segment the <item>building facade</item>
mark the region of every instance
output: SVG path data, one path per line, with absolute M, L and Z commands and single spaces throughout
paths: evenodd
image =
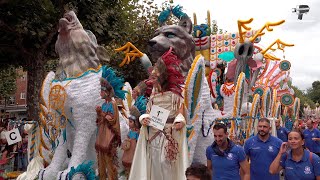
M 16 92 L 6 100 L 2 99 L 0 99 L 0 110 L 1 110 L 0 114 L 2 118 L 12 118 L 14 117 L 18 119 L 26 118 L 27 116 L 27 83 L 28 81 L 27 76 L 27 72 L 22 69 L 17 69 L 16 88 Z

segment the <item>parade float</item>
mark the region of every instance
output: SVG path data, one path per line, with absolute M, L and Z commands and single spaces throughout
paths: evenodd
M 207 78 L 210 86 L 212 105 L 221 109 L 221 114 L 220 118 L 224 118 L 224 120 L 241 119 L 248 121 L 231 121 L 231 137 L 236 132 L 236 137 L 241 141 L 247 138 L 254 133 L 254 120 L 259 117 L 278 118 L 282 115 L 287 116 L 287 109 L 292 108 L 295 117 L 299 117 L 299 112 L 300 102 L 299 98 L 294 98 L 294 92 L 291 86 L 292 82 L 290 75 L 291 62 L 283 58 L 276 57 L 273 52 L 276 50 L 282 50 L 284 54 L 284 48 L 292 46 L 294 44 L 288 44 L 278 39 L 266 48 L 260 45 L 261 37 L 265 34 L 264 30 L 272 31 L 274 26 L 282 25 L 284 20 L 275 23 L 267 22 L 260 30 L 252 30 L 249 26 L 253 19 L 238 21 L 238 32 L 233 33 L 215 34 L 206 34 L 209 31 L 199 31 L 202 29 L 210 29 L 210 14 L 208 10 L 207 15 L 207 24 L 195 25 L 194 31 L 196 46 L 196 53 L 201 54 L 205 57 L 207 69 Z M 244 84 L 239 88 L 237 81 Z M 197 22 L 195 13 L 193 22 Z M 204 33 L 207 36 L 200 36 Z M 240 72 L 245 73 L 240 76 Z M 203 44 L 210 44 L 205 46 Z
M 149 43 L 150 54 L 152 59 L 157 59 L 170 49 L 182 62 L 180 67 L 184 76 L 184 91 L 182 95 L 184 101 L 186 124 L 186 134 L 188 145 L 188 164 L 195 162 L 206 163 L 205 150 L 213 141 L 213 136 L 210 130 L 216 121 L 223 122 L 230 125 L 230 138 L 240 144 L 255 133 L 255 126 L 257 119 L 264 117 L 273 119 L 280 118 L 290 108 L 294 110 L 294 115 L 298 117 L 300 102 L 298 98 L 294 98 L 294 93 L 291 86 L 290 67 L 290 61 L 276 57 L 270 50 L 281 49 L 292 44 L 285 43 L 278 39 L 267 48 L 263 48 L 259 43 L 266 30 L 272 31 L 273 27 L 285 23 L 282 21 L 273 23 L 267 22 L 260 30 L 252 30 L 249 26 L 253 19 L 238 21 L 239 32 L 220 34 L 212 34 L 210 30 L 210 23 L 198 25 L 195 17 L 195 27 L 188 16 L 182 12 L 180 6 L 171 6 L 159 15 L 160 27 Z M 100 49 L 93 34 L 89 31 L 85 31 L 74 13 L 69 11 L 59 22 L 59 33 L 56 48 L 60 58 L 59 67 L 56 72 L 50 72 L 44 80 L 41 92 L 40 115 L 40 122 L 32 128 L 32 140 L 29 144 L 29 164 L 27 172 L 23 173 L 18 179 L 32 179 L 36 176 L 40 179 L 75 179 L 79 178 L 94 179 L 96 175 L 97 163 L 97 157 L 94 144 L 96 137 L 96 106 L 103 103 L 100 94 L 101 87 L 100 79 L 108 68 L 100 65 L 98 49 Z M 127 93 L 116 101 L 123 107 L 119 114 L 121 140 L 128 134 L 128 117 L 130 113 L 130 108 L 135 102 L 137 95 L 144 95 L 146 99 L 150 93 L 150 81 L 146 79 L 133 89 L 129 83 L 120 88 Z M 133 44 L 129 43 L 115 51 L 126 53 L 125 58 L 119 66 L 124 66 L 136 59 L 140 59 L 145 69 L 152 70 L 152 65 L 144 53 L 140 52 Z M 178 25 L 165 25 L 171 13 L 180 20 Z M 120 164 L 118 171 L 120 179 L 123 169 Z M 118 158 L 122 156 L 120 148 L 118 148 Z M 62 46 L 61 41 L 69 46 Z M 171 31 L 175 32 L 168 35 Z

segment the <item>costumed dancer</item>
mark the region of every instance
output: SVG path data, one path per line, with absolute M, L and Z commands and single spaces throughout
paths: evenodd
M 101 80 L 101 97 L 106 101 L 100 106 L 96 107 L 97 117 L 97 121 L 98 131 L 95 146 L 97 152 L 98 166 L 99 178 L 105 180 L 108 176 L 108 180 L 114 180 L 118 179 L 117 174 L 118 161 L 117 154 L 117 149 L 121 144 L 121 139 L 119 117 L 119 113 L 116 101 L 112 97 L 122 98 L 123 99 L 125 95 L 125 91 L 121 90 L 123 86 L 123 79 L 116 76 L 113 70 L 109 68 L 104 67 Z M 106 175 L 106 168 L 108 173 Z
M 142 125 L 132 165 L 130 173 L 129 180 L 182 180 L 186 179 L 184 174 L 188 164 L 188 155 L 186 133 L 186 122 L 184 112 L 184 107 L 181 87 L 184 82 L 184 78 L 181 73 L 179 67 L 180 60 L 175 55 L 171 53 L 172 49 L 171 49 L 160 58 L 159 58 L 150 76 L 153 83 L 153 91 L 147 105 L 147 113 L 140 116 L 139 120 Z M 165 125 L 164 130 L 159 130 L 151 126 L 149 126 L 150 120 L 149 114 L 153 105 L 156 105 L 169 111 L 170 113 Z
M 139 121 L 139 118 L 141 115 L 146 113 L 146 108 L 147 100 L 144 96 L 139 96 L 136 100 L 134 105 L 130 108 L 129 125 L 130 130 L 127 136 L 127 138 L 122 144 L 122 148 L 124 151 L 122 159 L 122 163 L 125 169 L 126 175 L 127 176 L 129 176 L 130 170 L 132 164 L 133 158 L 135 152 L 136 146 L 139 136 L 141 125 Z

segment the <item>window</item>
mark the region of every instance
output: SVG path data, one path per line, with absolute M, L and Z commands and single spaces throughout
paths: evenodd
M 11 97 L 13 96 L 9 97 L 8 104 L 11 105 L 15 105 L 15 97 Z
M 20 99 L 26 99 L 26 93 L 21 93 L 20 95 Z

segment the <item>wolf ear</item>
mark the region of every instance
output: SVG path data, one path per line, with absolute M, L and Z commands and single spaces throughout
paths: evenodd
M 185 16 L 181 18 L 178 25 L 183 27 L 190 35 L 192 31 L 192 23 L 191 19 L 187 16 Z

